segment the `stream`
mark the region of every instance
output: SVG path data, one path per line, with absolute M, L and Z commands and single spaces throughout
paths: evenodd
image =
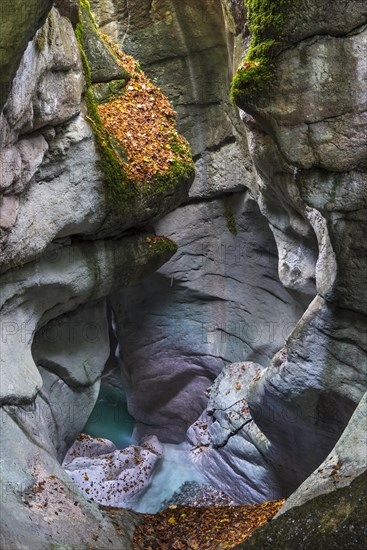
M 163 447 L 163 453 L 154 469 L 149 485 L 130 505 L 135 511 L 145 513 L 155 513 L 161 510 L 163 502 L 170 499 L 186 482 L 193 482 L 197 485 L 201 486 L 208 483 L 205 477 L 197 470 L 188 457 L 187 452 L 189 448 L 188 443 L 172 444 L 165 443 Z M 82 432 L 96 438 L 106 438 L 113 442 L 119 450 L 135 444 L 132 436 L 134 421 L 133 417 L 128 413 L 126 394 L 118 388 L 102 385 L 94 408 Z

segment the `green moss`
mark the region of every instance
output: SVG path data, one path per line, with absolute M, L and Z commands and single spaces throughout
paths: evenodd
M 289 16 L 289 11 L 294 5 L 297 0 L 244 0 L 247 11 L 247 24 L 251 34 L 251 38 L 246 56 L 243 62 L 236 72 L 231 85 L 231 96 L 232 102 L 241 105 L 251 102 L 263 91 L 274 74 L 274 66 L 273 59 L 281 46 L 284 38 L 283 30 Z
M 99 105 L 108 102 L 112 101 L 117 98 L 122 96 L 125 90 L 127 81 L 123 79 L 119 79 L 104 83 L 105 82 L 97 83 L 93 84 L 93 93 L 95 101 Z
M 85 37 L 84 32 L 83 19 L 80 12 L 80 19 L 75 31 L 82 58 L 87 87 L 87 91 L 85 97 L 88 115 L 88 120 L 94 133 L 96 145 L 99 155 L 99 165 L 104 177 L 104 183 L 106 188 L 107 196 L 114 208 L 119 206 L 131 199 L 136 192 L 134 185 L 128 179 L 122 165 L 118 154 L 115 149 L 99 115 L 91 83 L 91 70 L 84 49 L 84 41 Z M 85 9 L 91 10 L 87 0 L 80 0 L 80 10 Z
M 55 33 L 55 24 L 52 11 L 50 11 L 47 21 L 48 21 L 48 28 L 47 41 L 49 46 L 51 46 L 53 42 Z
M 148 236 L 145 240 L 146 244 L 149 249 L 154 255 L 158 254 L 162 254 L 168 252 L 172 254 L 176 253 L 178 249 L 178 245 L 173 241 L 163 236 Z
M 234 215 L 231 207 L 228 201 L 226 200 L 225 199 L 224 207 L 224 211 L 227 223 L 227 227 L 231 234 L 235 236 L 237 235 L 237 227 Z
M 172 163 L 169 171 L 163 174 L 158 174 L 154 176 L 153 184 L 143 186 L 142 191 L 145 194 L 152 192 L 152 185 L 155 192 L 161 192 L 165 189 L 175 188 L 181 181 L 193 178 L 195 170 L 193 161 L 192 161 L 190 149 L 187 143 L 188 142 L 182 143 L 179 138 L 178 134 L 175 130 L 171 132 L 169 144 L 172 150 L 175 154 L 175 159 Z
M 55 25 L 53 17 L 52 11 L 50 11 L 47 18 L 47 22 L 39 31 L 37 35 L 36 42 L 36 46 L 38 53 L 41 53 L 44 49 L 46 45 L 46 39 L 48 45 L 51 46 L 54 38 L 55 32 Z
M 44 28 L 42 28 L 38 33 L 36 39 L 36 46 L 38 53 L 42 53 L 44 49 L 46 44 L 46 40 Z

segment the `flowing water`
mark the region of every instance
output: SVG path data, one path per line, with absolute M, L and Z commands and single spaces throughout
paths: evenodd
M 164 444 L 162 457 L 155 469 L 148 487 L 132 506 L 135 511 L 146 513 L 157 513 L 161 508 L 162 502 L 171 498 L 174 493 L 186 482 L 196 482 L 201 485 L 208 482 L 191 462 L 187 452 L 189 448 L 188 443 L 180 444 Z M 83 431 L 93 437 L 102 437 L 111 440 L 119 450 L 135 443 L 132 436 L 134 420 L 129 413 L 127 407 L 126 395 L 121 390 L 107 386 L 101 385 L 99 395 L 95 406 Z

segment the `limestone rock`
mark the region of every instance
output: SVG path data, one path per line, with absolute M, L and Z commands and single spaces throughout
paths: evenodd
M 134 529 L 138 519 L 134 514 L 125 510 L 115 518 L 115 526 L 106 511 L 101 511 L 96 504 L 88 501 L 55 459 L 54 450 L 48 435 L 48 429 L 44 430 L 51 413 L 42 408 L 35 416 L 33 408 L 2 407 L 2 425 L 0 434 L 2 454 L 1 483 L 4 491 L 0 504 L 2 527 L 0 533 L 0 542 L 2 547 L 16 549 L 26 548 L 49 549 L 51 543 L 62 547 L 73 546 L 85 550 L 92 548 L 96 549 L 111 546 L 117 548 L 123 544 L 126 548 L 130 547 Z
M 274 357 L 258 381 L 253 381 L 249 389 L 249 405 L 253 420 L 270 442 L 263 456 L 275 470 L 284 496 L 288 496 L 316 469 L 334 447 L 366 390 L 366 306 L 365 279 L 366 270 L 364 245 L 366 224 L 360 222 L 366 215 L 365 194 L 366 175 L 365 154 L 365 127 L 366 89 L 363 85 L 367 66 L 362 52 L 366 45 L 366 11 L 361 2 L 353 2 L 348 17 L 339 2 L 328 15 L 326 3 L 311 0 L 302 14 L 290 11 L 285 28 L 287 47 L 276 57 L 273 77 L 266 88 L 251 103 L 239 105 L 247 112 L 242 117 L 246 125 L 257 176 L 251 188 L 274 233 L 279 255 L 279 272 L 282 282 L 289 288 L 302 289 L 312 295 L 314 279 L 317 295 L 286 340 L 284 348 Z
M 281 489 L 276 479 L 275 471 L 269 466 L 263 455 L 268 451 L 269 442 L 253 422 L 248 402 L 248 392 L 251 382 L 261 376 L 263 368 L 254 362 L 231 364 L 225 367 L 212 386 L 209 391 L 209 401 L 206 409 L 199 419 L 188 429 L 187 436 L 192 445 L 191 454 L 192 460 L 212 483 L 224 491 L 237 503 L 256 503 L 279 498 Z
M 17 135 L 31 132 L 45 126 L 50 125 L 54 126 L 68 120 L 80 112 L 81 95 L 84 84 L 81 59 L 75 36 L 70 22 L 60 16 L 57 10 L 53 9 L 49 14 L 44 26 L 38 31 L 36 36 L 29 44 L 25 52 L 12 85 L 12 90 L 4 110 L 4 117 L 11 130 L 10 138 L 5 136 L 5 144 L 10 141 L 14 142 Z
M 8 265 L 29 261 L 41 254 L 54 239 L 77 233 L 91 233 L 99 228 L 106 215 L 106 204 L 101 181 L 101 175 L 96 163 L 96 152 L 91 129 L 82 117 L 78 116 L 64 126 L 58 127 L 57 134 L 52 141 L 45 159 L 27 188 L 19 197 L 20 205 L 16 221 L 7 237 L 6 244 L 2 253 L 2 263 Z
M 83 5 L 81 8 L 81 14 L 83 22 L 83 46 L 91 71 L 91 79 L 92 83 L 103 82 L 108 82 L 112 80 L 128 79 L 128 75 L 117 63 L 112 53 L 108 48 L 104 41 L 100 37 L 97 31 L 95 23 L 91 17 L 89 12 Z
M 19 199 L 15 196 L 3 196 L 0 200 L 0 212 L 1 216 L 0 227 L 3 230 L 9 230 L 14 224 L 17 216 L 19 205 Z
M 365 24 L 367 20 L 367 12 L 365 4 L 363 0 L 351 0 L 348 6 L 348 10 L 345 10 L 345 5 L 343 0 L 336 0 L 331 11 L 328 2 L 313 0 L 302 0 L 300 4 L 294 11 L 290 9 L 289 17 L 285 29 L 288 42 L 295 43 L 310 37 L 328 34 L 326 35 L 337 36 L 351 34 Z
M 366 431 L 367 409 L 367 394 L 365 394 L 352 416 L 344 432 L 331 452 L 324 461 L 290 497 L 277 515 L 283 514 L 294 507 L 302 506 L 305 502 L 310 501 L 323 494 L 328 494 L 348 485 L 367 470 L 366 455 L 367 457 L 367 436 Z
M 11 83 L 28 42 L 34 35 L 36 31 L 42 24 L 52 6 L 51 0 L 31 0 L 25 4 L 22 0 L 9 1 L 11 0 L 4 0 L 2 4 L 2 16 L 0 26 L 0 35 L 1 39 L 0 46 L 0 114 L 5 103 L 10 89 Z
M 55 6 L 63 17 L 67 17 L 71 22 L 74 28 L 75 28 L 79 20 L 79 0 L 55 0 L 54 4 Z
M 106 506 L 121 507 L 126 507 L 132 499 L 147 488 L 154 468 L 162 453 L 162 447 L 156 437 L 148 437 L 138 446 L 130 446 L 122 450 L 117 450 L 109 440 L 103 439 L 94 439 L 84 434 L 81 439 L 77 440 L 69 450 L 63 462 L 63 467 L 70 477 L 80 488 L 87 498 Z
M 71 246 L 55 247 L 36 261 L 15 272 L 10 270 L 1 277 L 2 289 L 1 302 L 5 340 L 2 351 L 3 373 L 1 391 L 1 403 L 19 403 L 32 401 L 41 387 L 41 379 L 31 354 L 30 348 L 35 332 L 51 320 L 60 315 L 75 308 L 82 303 L 98 299 L 107 295 L 116 287 L 131 284 L 159 266 L 161 261 L 166 261 L 173 252 L 169 250 L 156 250 L 150 247 L 143 236 L 138 235 L 117 240 L 98 241 Z M 8 364 L 14 365 L 13 369 L 4 368 Z
M 129 409 L 137 422 L 135 432 L 136 438 L 145 433 L 154 433 L 163 441 L 177 442 L 184 439 L 186 430 L 200 415 L 206 405 L 205 391 L 227 363 L 245 359 L 265 364 L 280 347 L 307 305 L 308 300 L 290 293 L 279 283 L 275 245 L 271 233 L 259 212 L 255 202 L 246 192 L 232 197 L 184 206 L 164 218 L 156 227 L 158 233 L 168 235 L 179 244 L 179 251 L 165 267 L 137 287 L 112 294 L 111 304 L 115 314 L 117 336 L 120 343 L 123 376 L 127 381 Z M 227 225 L 232 214 L 237 235 L 233 235 Z

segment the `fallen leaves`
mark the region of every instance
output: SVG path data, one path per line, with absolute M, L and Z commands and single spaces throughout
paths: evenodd
M 117 57 L 117 62 L 132 76 L 123 95 L 113 100 L 98 106 L 98 113 L 109 135 L 113 137 L 124 149 L 127 158 L 121 161 L 128 177 L 135 181 L 142 183 L 149 183 L 153 181 L 155 176 L 167 173 L 175 161 L 186 161 L 190 156 L 190 149 L 185 139 L 176 132 L 175 127 L 176 114 L 165 96 L 154 84 L 149 81 L 133 58 L 121 52 L 115 44 L 105 35 L 101 35 L 114 51 Z
M 285 500 L 277 500 L 254 505 L 219 507 L 202 507 L 198 508 L 179 506 L 173 506 L 162 512 L 154 515 L 146 515 L 142 524 L 138 526 L 134 534 L 133 545 L 133 550 L 223 550 L 231 548 L 248 538 L 258 527 L 264 524 L 272 518 L 284 504 Z

